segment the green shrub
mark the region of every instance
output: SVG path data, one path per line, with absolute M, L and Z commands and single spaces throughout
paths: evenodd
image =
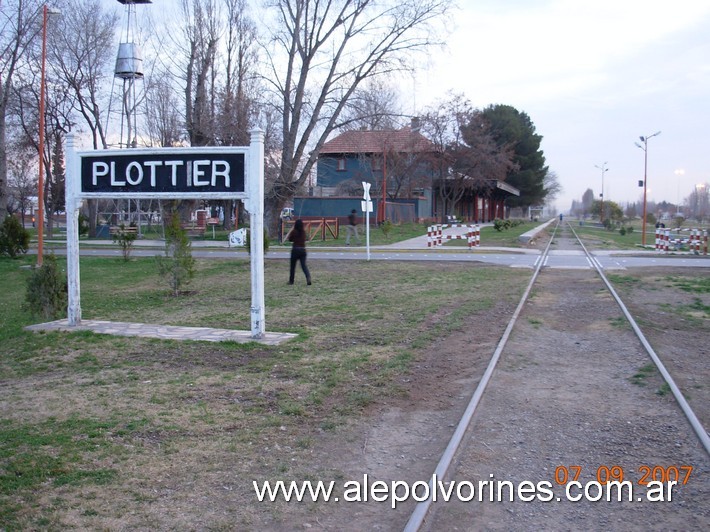
M 182 228 L 178 212 L 173 212 L 168 223 L 165 228 L 165 255 L 156 257 L 158 271 L 171 288 L 175 296 L 179 295 L 181 289 L 191 281 L 194 276 L 195 260 L 192 256 L 191 249 L 191 244 L 186 230 Z
M 18 219 L 14 216 L 8 215 L 0 226 L 0 255 L 9 255 L 12 259 L 21 253 L 26 253 L 29 248 L 30 236 L 28 231 L 24 229 Z
M 390 220 L 386 220 L 381 223 L 380 228 L 387 239 L 389 238 L 389 235 L 392 229 L 393 224 Z
M 88 217 L 83 214 L 79 214 L 78 221 L 78 229 L 79 235 L 88 235 L 89 229 L 89 221 Z
M 123 257 L 125 261 L 129 260 L 133 244 L 137 237 L 137 233 L 133 231 L 127 231 L 125 226 L 122 222 L 113 237 L 113 241 L 119 245 L 122 251 Z M 131 223 L 129 227 L 136 228 L 135 224 Z
M 619 230 L 619 233 L 623 236 L 624 236 L 628 233 L 627 232 L 626 228 L 622 226 Z
M 65 276 L 60 273 L 55 256 L 49 255 L 44 257 L 42 266 L 34 270 L 27 282 L 27 287 L 25 308 L 34 315 L 38 315 L 46 319 L 56 319 L 64 316 L 67 308 L 67 285 Z
M 494 229 L 500 232 L 504 230 L 508 230 L 512 225 L 513 227 L 513 222 L 509 219 L 502 220 L 500 219 L 495 219 L 494 222 Z

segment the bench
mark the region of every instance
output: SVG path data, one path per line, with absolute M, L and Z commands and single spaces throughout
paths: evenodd
M 206 226 L 202 225 L 198 225 L 194 223 L 181 223 L 181 228 L 186 231 L 187 235 L 190 237 L 203 237 L 206 230 Z
M 110 226 L 109 231 L 109 236 L 114 236 L 122 232 L 128 234 L 133 234 L 137 235 L 138 230 L 137 226 Z

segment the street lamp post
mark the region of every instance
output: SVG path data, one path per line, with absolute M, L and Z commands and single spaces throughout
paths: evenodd
M 661 130 L 651 135 L 639 137 L 643 145 L 635 142 L 636 146 L 644 151 L 644 178 L 643 185 L 644 189 L 643 198 L 643 210 L 642 233 L 642 246 L 646 246 L 646 230 L 647 208 L 647 152 L 648 140 L 660 134 Z
M 602 184 L 601 192 L 600 197 L 600 222 L 603 223 L 604 221 L 604 178 L 605 172 L 609 170 L 606 166 L 608 162 L 604 162 L 601 166 L 595 165 L 595 167 L 601 170 Z
M 680 217 L 682 214 L 680 208 L 680 191 L 679 193 L 680 186 L 680 182 L 685 172 L 683 169 L 677 169 L 673 172 L 676 176 L 677 191 L 676 212 L 676 217 Z
M 37 266 L 41 268 L 43 261 L 44 211 L 44 148 L 45 126 L 45 79 L 46 55 L 47 25 L 48 15 L 60 13 L 55 9 L 50 9 L 46 3 L 43 7 L 42 22 L 42 39 L 41 62 L 40 90 L 39 99 L 39 140 L 38 144 L 39 160 L 38 193 L 38 222 L 37 226 L 38 242 Z

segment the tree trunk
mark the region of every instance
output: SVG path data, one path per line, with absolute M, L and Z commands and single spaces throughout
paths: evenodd
M 267 230 L 268 235 L 272 238 L 277 234 L 278 236 L 280 220 L 280 213 L 287 202 L 287 198 L 281 197 L 273 197 L 265 200 L 264 211 L 264 226 Z
M 97 235 L 97 218 L 98 208 L 96 199 L 88 199 L 87 204 L 89 213 L 88 217 L 89 227 L 89 235 L 94 239 Z

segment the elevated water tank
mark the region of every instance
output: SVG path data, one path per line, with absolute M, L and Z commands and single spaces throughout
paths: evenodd
M 143 63 L 140 48 L 134 43 L 120 43 L 115 69 L 115 76 L 124 79 L 129 79 L 142 78 L 144 74 L 143 71 Z

